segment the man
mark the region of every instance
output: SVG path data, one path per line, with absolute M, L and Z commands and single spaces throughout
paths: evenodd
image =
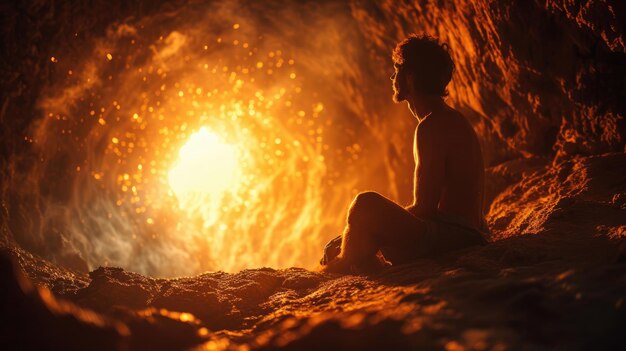
M 414 142 L 415 173 L 414 178 L 414 203 L 404 208 L 375 192 L 359 193 L 349 208 L 346 227 L 342 235 L 328 244 L 321 262 L 324 271 L 330 272 L 357 273 L 372 271 L 388 263 L 397 264 L 420 258 L 431 257 L 473 245 L 486 244 L 484 234 L 487 230 L 483 215 L 484 169 L 482 154 L 476 134 L 466 119 L 457 111 L 447 105 L 443 99 L 447 94 L 446 86 L 451 79 L 454 66 L 446 44 L 441 45 L 432 37 L 414 35 L 399 43 L 393 51 L 394 71 L 392 77 L 394 94 L 392 99 L 397 103 L 406 101 L 411 112 L 418 121 Z

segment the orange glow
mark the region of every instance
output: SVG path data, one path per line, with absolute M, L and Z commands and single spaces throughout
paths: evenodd
M 238 162 L 235 148 L 222 142 L 219 137 L 205 128 L 201 128 L 198 132 L 190 136 L 187 142 L 179 151 L 179 158 L 176 164 L 169 172 L 168 177 L 169 183 L 177 198 L 182 202 L 188 201 L 196 195 L 202 195 L 202 197 L 221 198 L 224 192 L 232 189 L 238 182 Z
M 47 118 L 37 126 L 35 143 L 47 159 L 54 159 L 61 144 L 72 157 L 74 197 L 66 206 L 74 211 L 78 220 L 65 224 L 68 241 L 82 243 L 77 246 L 91 270 L 105 262 L 153 276 L 181 276 L 216 270 L 233 271 L 262 266 L 281 268 L 292 266 L 314 267 L 319 258 L 319 248 L 343 226 L 345 205 L 354 194 L 354 181 L 337 182 L 345 167 L 354 173 L 357 148 L 331 149 L 329 134 L 337 131 L 334 124 L 343 119 L 333 107 L 336 103 L 317 91 L 319 84 L 301 64 L 296 51 L 270 40 L 262 39 L 243 22 L 229 22 L 218 36 L 204 25 L 170 30 L 154 37 L 135 34 L 140 28 L 121 27 L 96 45 L 92 53 L 72 63 L 73 79 L 61 83 L 39 102 Z M 328 161 L 345 158 L 343 167 L 328 173 Z

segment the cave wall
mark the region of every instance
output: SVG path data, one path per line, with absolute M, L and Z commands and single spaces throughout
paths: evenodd
M 450 89 L 450 102 L 470 118 L 482 141 L 487 163 L 486 195 L 489 208 L 486 215 L 492 231 L 492 241 L 525 234 L 564 235 L 571 240 L 588 235 L 616 240 L 624 236 L 624 158 L 626 135 L 625 111 L 626 81 L 626 60 L 624 38 L 626 20 L 624 3 L 616 1 L 591 1 L 577 2 L 555 1 L 518 1 L 508 2 L 486 1 L 423 1 L 398 3 L 394 2 L 354 8 L 355 15 L 380 55 L 409 32 L 422 32 L 437 36 L 449 44 L 457 67 Z
M 623 152 L 626 133 L 624 120 L 626 88 L 626 64 L 624 30 L 626 20 L 624 3 L 620 1 L 482 1 L 396 1 L 374 2 L 357 1 L 353 3 L 353 12 L 373 50 L 380 57 L 384 57 L 397 41 L 413 32 L 430 34 L 449 44 L 457 68 L 450 89 L 450 101 L 472 119 L 483 140 L 488 166 L 514 158 L 539 156 L 565 158 L 577 155 L 590 155 L 609 152 Z

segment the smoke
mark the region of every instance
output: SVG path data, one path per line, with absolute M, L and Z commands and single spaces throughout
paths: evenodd
M 358 191 L 374 189 L 396 200 L 407 200 L 399 195 L 410 182 L 411 152 L 407 151 L 412 133 L 411 118 L 398 118 L 398 106 L 392 108 L 386 70 L 381 70 L 381 58 L 373 58 L 347 4 L 290 3 L 254 4 L 227 2 L 176 7 L 166 5 L 157 14 L 126 18 L 112 24 L 79 56 L 65 56 L 62 44 L 51 61 L 68 72 L 65 78 L 49 82 L 36 101 L 41 116 L 30 125 L 28 140 L 37 159 L 20 168 L 26 155 L 11 155 L 11 173 L 7 177 L 13 204 L 17 204 L 24 219 L 10 228 L 19 244 L 60 264 L 79 269 L 92 269 L 101 265 L 112 265 L 154 276 L 181 276 L 212 270 L 234 271 L 261 266 L 282 267 L 296 266 L 313 267 L 325 242 L 342 231 L 346 207 Z M 204 127 L 237 150 L 242 174 L 236 185 L 221 197 L 177 198 L 167 179 L 186 140 Z

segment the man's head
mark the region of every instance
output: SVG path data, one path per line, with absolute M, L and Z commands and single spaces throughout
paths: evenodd
M 429 36 L 411 35 L 396 46 L 392 55 L 395 71 L 391 78 L 393 82 L 394 95 L 392 100 L 399 102 L 422 95 L 435 95 L 443 97 L 448 95 L 446 87 L 451 79 L 454 68 L 454 64 L 448 52 L 448 47 L 445 43 L 440 45 L 437 39 Z

